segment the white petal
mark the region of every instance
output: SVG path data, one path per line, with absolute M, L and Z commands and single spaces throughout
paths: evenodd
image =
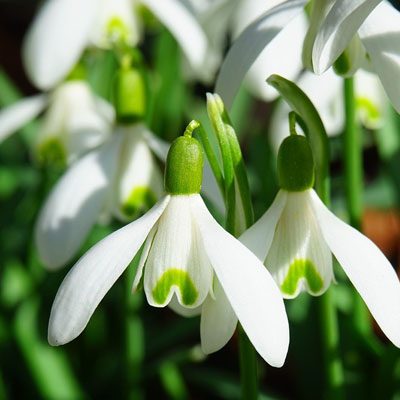
M 370 15 L 360 29 L 360 37 L 370 57 L 375 70 L 380 78 L 388 96 L 396 110 L 400 113 L 400 80 L 398 79 L 400 72 L 400 12 L 386 2 L 382 2 Z
M 158 137 L 149 130 L 145 125 L 141 125 L 142 134 L 144 138 L 147 142 L 149 146 L 154 153 L 161 161 L 166 162 L 167 157 L 168 153 L 171 143 L 165 141 Z
M 199 195 L 176 195 L 172 196 L 169 204 L 158 223 L 158 229 L 148 256 L 144 273 L 144 287 L 148 303 L 156 307 L 162 307 L 168 304 L 175 292 L 180 304 L 189 308 L 200 306 L 212 288 L 212 269 L 204 251 L 192 210 L 192 203 Z
M 230 108 L 243 79 L 251 66 L 263 50 L 295 16 L 299 14 L 302 10 L 307 1 L 301 0 L 288 1 L 268 11 L 259 18 L 244 31 L 234 43 L 227 55 L 219 73 L 217 80 L 215 92 L 219 94 L 222 98 L 226 107 Z
M 318 75 L 325 71 L 332 65 L 345 49 L 352 39 L 361 25 L 371 12 L 382 0 L 337 0 L 331 9 L 322 25 L 318 34 L 315 40 L 312 57 L 314 70 Z
M 111 234 L 91 248 L 77 263 L 66 276 L 58 291 L 52 307 L 49 324 L 48 340 L 51 345 L 62 345 L 76 338 L 86 326 L 91 316 L 99 303 L 111 287 L 129 264 L 142 245 L 148 234 L 164 210 L 170 200 L 168 194 L 154 206 L 146 215 Z
M 277 224 L 286 203 L 287 195 L 287 191 L 280 190 L 274 200 L 274 201 L 270 207 L 259 220 L 239 237 L 239 240 L 248 248 L 264 263 L 271 245 Z
M 122 42 L 126 45 L 135 46 L 139 41 L 141 34 L 141 28 L 131 0 L 98 0 L 98 11 L 90 33 L 90 40 L 96 46 L 102 48 L 111 48 L 114 43 L 119 46 Z
M 312 196 L 313 206 L 321 227 L 322 233 L 332 252 L 363 299 L 382 330 L 386 335 L 396 346 L 400 348 L 400 283 L 393 267 L 384 255 L 372 241 L 353 228 L 342 221 L 329 211 L 313 191 Z
M 203 305 L 201 315 L 200 333 L 201 339 L 201 346 L 204 353 L 209 354 L 215 352 L 224 347 L 233 335 L 237 324 L 237 318 L 217 278 L 215 278 L 214 287 L 214 292 L 215 300 L 210 296 L 207 297 Z
M 194 69 L 200 72 L 206 60 L 208 47 L 207 38 L 201 27 L 195 18 L 185 6 L 180 1 L 174 0 L 141 0 L 164 25 L 168 28 L 182 48 L 183 51 Z
M 61 178 L 53 189 L 43 205 L 36 222 L 35 233 L 35 239 L 40 258 L 49 269 L 57 269 L 67 263 L 75 255 L 95 221 L 102 207 L 109 189 L 110 181 L 115 173 L 118 139 L 101 148 L 88 154 L 72 166 Z
M 285 298 L 294 298 L 302 291 L 307 291 L 312 295 L 320 295 L 326 291 L 333 279 L 332 256 L 328 246 L 322 236 L 318 221 L 313 212 L 310 195 L 310 190 L 299 192 L 287 192 L 287 200 L 275 230 L 273 240 L 267 257 L 264 263 L 279 286 Z
M 305 13 L 301 13 L 288 23 L 269 45 L 265 47 L 247 73 L 245 80 L 247 86 L 253 94 L 263 100 L 270 101 L 279 96 L 278 92 L 271 86 L 266 83 L 266 79 L 273 74 L 278 74 L 290 80 L 295 80 L 298 76 L 303 68 L 302 61 L 302 46 L 307 30 L 308 21 Z
M 163 177 L 160 169 L 156 162 L 147 142 L 144 138 L 142 132 L 142 124 L 122 127 L 118 131 L 123 136 L 119 157 L 119 162 L 117 176 L 114 182 L 113 195 L 113 211 L 116 216 L 122 220 L 132 220 L 153 206 L 164 193 Z
M 227 232 L 216 222 L 208 211 L 200 196 L 196 200 L 196 218 L 204 244 L 204 248 L 215 272 L 234 311 L 255 348 L 264 359 L 273 366 L 278 367 L 283 365 L 288 350 L 289 338 L 289 328 L 283 300 L 280 292 L 274 281 L 266 269 L 253 253 Z
M 48 0 L 42 8 L 31 26 L 24 41 L 22 53 L 25 68 L 29 77 L 36 86 L 42 89 L 49 89 L 64 78 L 78 61 L 82 52 L 88 41 L 88 37 L 96 10 L 97 0 Z
M 202 313 L 201 312 L 203 305 L 193 308 L 188 308 L 181 305 L 175 294 L 174 294 L 171 299 L 171 300 L 168 305 L 168 307 L 172 309 L 174 312 L 183 317 L 188 318 L 198 316 Z
M 43 94 L 39 94 L 21 100 L 5 108 L 0 111 L 0 142 L 21 128 L 27 123 L 36 117 L 42 112 L 46 105 L 48 100 L 47 96 Z

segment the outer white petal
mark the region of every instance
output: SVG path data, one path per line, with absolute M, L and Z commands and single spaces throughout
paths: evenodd
M 171 143 L 167 142 L 153 134 L 146 126 L 142 125 L 142 134 L 144 138 L 147 142 L 149 146 L 154 153 L 161 161 L 165 162 L 167 158 L 168 153 Z
M 196 218 L 204 244 L 204 248 L 225 293 L 235 313 L 255 348 L 264 359 L 273 366 L 278 367 L 283 365 L 288 350 L 289 338 L 289 329 L 283 301 L 280 291 L 266 269 L 253 253 L 226 231 L 216 222 L 208 211 L 200 196 L 194 205 L 196 209 Z
M 387 94 L 396 110 L 400 113 L 400 80 L 398 79 L 400 72 L 400 12 L 386 2 L 382 2 L 370 15 L 360 29 L 360 37 L 372 61 L 374 68 L 382 82 Z
M 114 182 L 113 195 L 113 210 L 115 215 L 122 220 L 127 220 L 135 218 L 142 213 L 148 210 L 164 193 L 163 181 L 163 177 L 159 167 L 156 162 L 147 142 L 144 138 L 142 132 L 144 128 L 143 124 L 131 125 L 133 126 L 120 127 L 119 132 L 123 138 L 119 155 L 119 166 L 117 176 Z
M 21 100 L 5 108 L 0 111 L 0 142 L 18 130 L 41 113 L 45 107 L 48 100 L 47 96 L 43 94 L 39 94 Z
M 201 346 L 204 353 L 209 354 L 215 352 L 224 347 L 233 335 L 237 324 L 237 318 L 217 278 L 215 278 L 214 287 L 214 292 L 215 300 L 210 296 L 207 297 L 203 305 L 201 315 L 200 333 L 201 339 Z
M 265 82 L 268 77 L 273 74 L 278 74 L 290 80 L 296 80 L 303 67 L 302 62 L 302 45 L 307 31 L 308 21 L 305 13 L 301 13 L 288 23 L 276 37 L 261 53 L 250 68 L 245 79 L 247 86 L 255 96 L 267 101 L 275 99 L 279 94 L 274 88 Z
M 196 19 L 186 7 L 179 0 L 141 0 L 170 31 L 174 36 L 182 48 L 186 56 L 194 69 L 200 72 L 206 60 L 208 47 L 207 38 L 204 32 Z
M 327 70 L 336 60 L 345 49 L 359 28 L 371 12 L 382 0 L 336 0 L 335 4 L 333 5 L 320 29 L 315 41 L 312 55 L 314 72 L 320 74 Z
M 310 190 L 299 192 L 287 192 L 287 200 L 275 230 L 273 240 L 266 259 L 264 263 L 279 286 L 285 298 L 294 298 L 302 291 L 307 291 L 312 295 L 320 295 L 328 289 L 333 279 L 332 256 L 328 246 L 322 236 L 318 221 L 315 216 L 311 205 Z
M 272 242 L 276 226 L 281 215 L 287 199 L 287 191 L 280 190 L 274 200 L 274 201 L 270 207 L 259 220 L 239 237 L 239 240 L 248 248 L 263 262 L 265 261 Z
M 40 258 L 49 269 L 57 269 L 65 264 L 75 255 L 95 221 L 102 207 L 108 193 L 110 182 L 115 172 L 118 141 L 117 137 L 112 143 L 108 143 L 100 149 L 89 153 L 71 167 L 61 178 L 53 189 L 43 205 L 35 225 L 35 239 Z
M 180 304 L 189 308 L 194 308 L 202 304 L 207 295 L 212 289 L 212 269 L 204 251 L 198 228 L 194 221 L 195 216 L 193 215 L 192 204 L 200 195 L 194 194 L 192 195 L 176 195 L 172 196 L 169 204 L 158 223 L 157 231 L 147 258 L 144 274 L 144 288 L 148 302 L 155 307 L 162 307 L 168 304 L 175 293 Z
M 167 195 L 162 199 L 144 216 L 120 229 L 103 239 L 88 251 L 77 263 L 66 276 L 58 291 L 52 307 L 49 324 L 48 338 L 50 345 L 62 345 L 74 339 L 82 332 L 99 303 L 111 287 L 129 264 L 143 243 L 146 237 L 168 204 L 170 197 Z
M 288 1 L 268 11 L 251 24 L 237 39 L 229 51 L 222 66 L 218 76 L 215 90 L 222 98 L 226 107 L 230 108 L 243 79 L 251 66 L 263 50 L 281 31 L 293 18 L 301 12 L 307 1 L 303 0 L 297 0 L 293 1 Z
M 313 206 L 321 228 L 324 238 L 338 261 L 361 296 L 384 333 L 396 346 L 400 348 L 400 283 L 393 267 L 376 245 L 369 239 L 353 228 L 342 221 L 329 211 L 313 191 L 312 196 Z
M 88 41 L 88 37 L 96 11 L 97 0 L 47 0 L 30 28 L 24 41 L 22 53 L 25 68 L 29 77 L 36 86 L 42 89 L 50 88 L 63 79 L 77 62 Z

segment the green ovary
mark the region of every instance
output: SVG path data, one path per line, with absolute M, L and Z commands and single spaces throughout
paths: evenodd
M 135 218 L 139 214 L 146 212 L 150 208 L 157 202 L 157 198 L 151 189 L 144 186 L 140 186 L 135 188 L 127 199 L 122 205 L 122 211 L 127 217 L 131 218 Z
M 109 20 L 107 27 L 107 36 L 113 40 L 124 42 L 128 39 L 129 31 L 123 21 L 117 17 L 114 17 Z
M 62 143 L 56 138 L 52 138 L 42 143 L 38 149 L 38 159 L 41 164 L 48 165 L 54 165 L 62 167 L 65 167 L 66 163 L 66 152 L 64 147 Z
M 310 260 L 306 259 L 296 259 L 290 266 L 288 272 L 284 281 L 281 286 L 282 293 L 292 296 L 295 294 L 299 280 L 303 278 L 307 281 L 308 285 L 310 291 L 314 294 L 318 293 L 323 287 L 323 281 L 313 264 Z
M 177 269 L 173 268 L 166 271 L 161 277 L 152 291 L 153 297 L 156 303 L 161 305 L 165 302 L 169 294 L 171 287 L 174 286 L 178 287 L 181 295 L 182 300 L 184 305 L 189 306 L 193 304 L 196 300 L 198 296 L 198 292 L 192 280 L 187 272 L 182 270 Z

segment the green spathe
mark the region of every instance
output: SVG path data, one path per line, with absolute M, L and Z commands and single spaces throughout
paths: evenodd
M 160 278 L 152 291 L 153 297 L 156 303 L 160 304 L 164 304 L 170 292 L 171 287 L 174 286 L 178 287 L 181 295 L 182 301 L 185 306 L 189 306 L 193 304 L 196 300 L 198 296 L 198 292 L 192 280 L 187 272 L 176 268 L 173 268 L 166 271 Z
M 312 153 L 308 141 L 304 136 L 296 135 L 291 135 L 284 140 L 279 148 L 278 157 L 278 174 L 279 184 L 282 189 L 292 192 L 304 191 L 313 187 L 315 174 L 315 168 Z
M 165 188 L 166 192 L 173 195 L 192 194 L 200 193 L 202 181 L 202 177 L 203 157 L 202 150 L 198 141 L 190 136 L 180 136 L 172 144 L 168 153 L 165 171 Z
M 288 272 L 284 281 L 281 285 L 281 289 L 284 294 L 291 296 L 295 294 L 300 279 L 304 279 L 307 281 L 308 287 L 311 293 L 316 294 L 320 292 L 324 286 L 323 281 L 312 262 L 307 259 L 295 259 L 289 268 Z
M 142 119 L 145 115 L 146 103 L 146 90 L 143 76 L 140 70 L 132 68 L 127 69 L 123 68 L 119 71 L 118 71 L 115 77 L 113 89 L 113 101 L 116 111 L 118 121 L 125 123 L 132 123 Z

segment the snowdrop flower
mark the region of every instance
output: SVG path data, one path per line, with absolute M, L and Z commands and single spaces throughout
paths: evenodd
M 36 155 L 39 160 L 51 159 L 62 164 L 71 163 L 89 150 L 98 146 L 109 137 L 114 116 L 114 111 L 111 105 L 93 93 L 87 83 L 82 80 L 65 81 L 47 94 L 40 94 L 23 99 L 4 109 L 0 113 L 0 142 L 46 110 L 36 140 Z
M 399 41 L 400 37 L 400 13 L 388 1 L 374 0 L 353 0 L 349 1 L 337 0 L 333 5 L 322 24 L 313 44 L 312 59 L 314 71 L 319 74 L 325 71 L 336 61 L 339 69 L 346 75 L 351 75 L 360 66 L 374 69 L 379 77 L 388 96 L 396 110 L 400 113 L 400 85 L 398 77 L 400 73 L 400 65 L 399 61 L 400 51 Z
M 278 367 L 283 364 L 288 346 L 288 323 L 281 294 L 275 283 L 260 261 L 244 246 L 221 227 L 212 217 L 199 194 L 201 185 L 202 152 L 199 144 L 187 130 L 184 135 L 174 141 L 168 154 L 165 177 L 165 195 L 150 211 L 140 218 L 110 235 L 97 244 L 83 256 L 65 278 L 57 294 L 52 308 L 49 325 L 49 342 L 53 345 L 65 344 L 78 336 L 85 327 L 98 304 L 110 288 L 127 267 L 140 248 L 144 245 L 133 287 L 134 292 L 142 280 L 148 304 L 157 307 L 164 307 L 174 301 L 176 307 L 192 312 L 201 309 L 201 340 L 203 349 L 207 354 L 216 351 L 225 345 L 231 337 L 239 320 L 256 349 L 267 362 Z
M 44 203 L 37 219 L 35 229 L 35 240 L 41 261 L 49 269 L 59 269 L 75 256 L 96 220 L 113 215 L 123 221 L 132 220 L 153 206 L 163 193 L 162 175 L 152 152 L 162 158 L 166 153 L 168 145 L 156 138 L 143 124 L 138 123 L 133 125 L 119 126 L 108 141 L 98 148 L 88 153 L 70 167 L 58 181 Z
M 194 17 L 184 5 L 178 0 L 65 0 L 47 0 L 34 21 L 27 34 L 23 47 L 23 59 L 28 76 L 36 86 L 42 89 L 50 89 L 64 78 L 79 60 L 85 48 L 92 45 L 102 48 L 108 48 L 115 44 L 133 46 L 137 45 L 141 37 L 137 10 L 140 5 L 147 7 L 172 33 L 182 48 L 192 67 L 200 73 L 207 53 L 207 38 Z
M 383 254 L 373 242 L 359 232 L 336 217 L 321 201 L 316 193 L 312 188 L 314 180 L 314 166 L 311 150 L 305 137 L 293 134 L 282 142 L 278 157 L 278 175 L 281 188 L 269 210 L 248 230 L 239 239 L 262 260 L 279 286 L 285 298 L 294 298 L 302 291 L 306 291 L 315 296 L 323 294 L 334 279 L 332 264 L 332 252 L 363 299 L 377 322 L 385 334 L 396 346 L 400 348 L 400 283 L 393 267 Z

